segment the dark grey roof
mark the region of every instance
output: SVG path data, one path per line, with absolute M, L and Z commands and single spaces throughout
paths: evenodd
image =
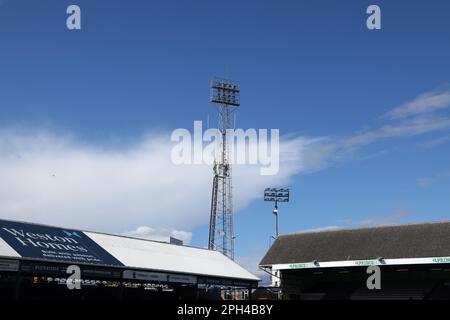
M 279 236 L 259 264 L 263 266 L 288 263 L 319 261 L 337 261 L 375 259 L 381 257 L 385 259 L 439 257 L 450 256 L 450 221 L 442 222 L 377 227 L 353 229 L 340 229 L 329 231 L 288 234 Z

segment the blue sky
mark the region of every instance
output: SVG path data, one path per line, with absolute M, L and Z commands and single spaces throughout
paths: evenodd
M 209 81 L 214 75 L 240 80 L 242 105 L 237 114 L 237 126 L 243 128 L 278 128 L 283 136 L 307 139 L 323 138 L 327 147 L 339 145 L 355 136 L 366 141 L 339 152 L 339 159 L 330 154 L 324 164 L 312 171 L 296 170 L 278 182 L 292 187 L 292 201 L 280 208 L 280 228 L 283 233 L 331 226 L 352 227 L 377 224 L 443 220 L 449 219 L 450 166 L 450 130 L 447 94 L 450 80 L 450 2 L 444 1 L 171 1 L 2 0 L 0 4 L 0 104 L 0 155 L 8 159 L 7 150 L 19 148 L 25 155 L 30 147 L 41 164 L 39 154 L 61 143 L 66 153 L 80 155 L 80 167 L 90 150 L 103 159 L 133 157 L 133 147 L 153 136 L 159 137 L 177 128 L 192 128 L 193 121 L 215 116 L 215 110 L 209 102 Z M 195 223 L 185 225 L 152 219 L 152 206 L 148 208 L 148 223 L 144 225 L 145 215 L 140 213 L 135 225 L 130 221 L 121 228 L 124 217 L 110 216 L 118 225 L 76 217 L 67 218 L 60 198 L 51 190 L 34 197 L 32 189 L 23 194 L 18 184 L 17 193 L 0 203 L 0 217 L 47 221 L 43 212 L 59 211 L 56 222 L 120 233 L 141 226 L 175 228 L 192 232 L 192 245 L 206 246 L 209 211 L 196 213 Z M 253 192 L 235 215 L 237 256 L 256 257 L 266 250 L 274 228 L 270 205 L 255 197 Z M 439 109 L 433 109 L 433 102 L 423 102 L 430 110 L 395 118 L 386 113 L 424 99 L 424 95 L 444 99 Z M 13 181 L 42 186 L 40 180 L 27 180 L 29 166 L 3 160 L 3 172 L 18 172 L 7 177 Z M 100 205 L 94 201 L 97 190 L 82 178 L 84 173 L 78 176 L 84 192 L 74 193 L 80 203 L 93 203 L 76 209 L 95 211 Z M 65 25 L 66 9 L 69 4 L 78 4 L 82 11 L 82 31 L 68 31 Z M 371 4 L 379 4 L 382 14 L 382 30 L 369 31 L 366 27 L 366 8 Z M 413 128 L 405 134 L 395 134 L 395 129 L 409 125 L 411 121 L 427 121 L 427 129 Z M 210 186 L 206 178 L 200 182 L 192 181 L 194 189 L 209 196 Z M 42 198 L 51 199 L 33 215 L 33 205 L 41 205 Z M 124 214 L 135 209 L 125 202 L 119 206 Z M 29 196 L 33 199 L 28 207 L 19 201 Z M 33 177 L 40 176 L 41 169 L 33 167 Z M 41 135 L 42 148 L 32 139 Z M 175 175 L 171 181 L 175 186 L 180 184 Z M 109 202 L 107 194 L 96 198 Z M 123 201 L 139 201 L 136 195 Z M 188 206 L 178 199 L 181 208 Z M 376 138 L 366 138 L 375 133 Z

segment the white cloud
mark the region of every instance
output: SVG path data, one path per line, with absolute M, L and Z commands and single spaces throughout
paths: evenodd
M 331 231 L 340 229 L 343 227 L 335 226 L 324 226 L 326 227 L 322 227 L 307 229 L 305 229 L 299 232 L 307 233 L 312 232 L 318 232 Z
M 102 231 L 122 233 L 143 226 L 156 229 L 189 231 L 198 226 L 208 223 L 212 178 L 212 167 L 205 165 L 174 165 L 171 161 L 171 150 L 170 133 L 160 132 L 149 134 L 128 145 L 89 143 L 79 141 L 74 135 L 44 130 L 21 130 L 10 128 L 0 130 L 0 218 L 5 218 Z M 262 190 L 268 186 L 288 185 L 295 175 L 318 171 L 332 165 L 353 159 L 364 147 L 380 140 L 418 135 L 450 128 L 450 117 L 430 115 L 405 119 L 343 137 L 311 137 L 293 136 L 281 138 L 280 172 L 273 176 L 261 176 L 259 166 L 233 165 L 234 205 L 235 213 L 255 199 L 260 199 Z
M 136 229 L 131 231 L 124 232 L 123 234 L 127 236 L 145 239 L 160 241 L 169 242 L 171 236 L 172 237 L 182 241 L 186 245 L 190 244 L 192 237 L 192 232 L 183 231 L 179 230 L 173 230 L 162 228 L 153 228 L 146 226 L 141 226 Z
M 402 210 L 398 211 L 395 211 L 388 214 L 380 215 L 374 215 L 360 220 L 356 220 L 348 219 L 342 222 L 347 225 L 351 225 L 359 227 L 370 227 L 387 225 L 398 224 L 404 222 L 407 218 L 411 216 L 411 212 L 408 210 Z
M 398 107 L 393 109 L 384 115 L 387 117 L 394 119 L 402 118 L 415 115 L 432 112 L 441 109 L 446 108 L 450 106 L 450 88 L 445 90 L 435 90 L 421 94 L 414 99 Z
M 443 171 L 445 172 L 440 172 L 428 177 L 422 177 L 417 180 L 417 186 L 423 189 L 425 189 L 429 188 L 434 185 L 450 178 L 450 171 Z
M 95 230 L 122 233 L 127 230 L 134 230 L 140 226 L 188 231 L 208 222 L 212 179 L 212 167 L 204 165 L 173 165 L 169 155 L 173 144 L 168 133 L 154 133 L 141 138 L 136 143 L 125 146 L 112 145 L 108 147 L 79 142 L 73 135 L 37 130 L 27 132 L 14 129 L 0 130 L 0 218 L 5 218 L 91 229 Z M 260 176 L 258 166 L 234 166 L 235 209 L 239 210 L 254 198 L 259 197 L 265 186 L 283 184 L 300 170 L 299 150 L 303 142 L 299 139 L 287 141 L 281 145 L 282 163 L 279 174 L 275 176 Z

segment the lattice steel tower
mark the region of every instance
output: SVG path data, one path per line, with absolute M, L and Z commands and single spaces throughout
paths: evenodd
M 239 107 L 240 103 L 239 99 L 240 89 L 237 83 L 233 81 L 220 79 L 214 79 L 211 83 L 211 102 L 217 104 L 218 116 L 218 129 L 221 135 L 220 146 L 220 153 L 216 157 L 214 164 L 214 173 L 211 205 L 209 239 L 208 248 L 212 250 L 217 250 L 234 260 L 234 241 L 233 218 L 232 179 L 232 173 L 230 161 L 231 152 L 226 130 L 231 128 L 232 113 Z

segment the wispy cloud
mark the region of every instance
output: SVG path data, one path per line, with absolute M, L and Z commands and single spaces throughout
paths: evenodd
M 376 214 L 360 219 L 345 219 L 340 221 L 338 225 L 333 225 L 301 230 L 302 231 L 298 231 L 302 233 L 317 232 L 322 232 L 350 228 L 373 227 L 387 225 L 397 224 L 404 223 L 412 215 L 411 211 L 407 210 L 400 210 L 385 214 Z
M 304 144 L 303 167 L 306 171 L 313 171 L 320 170 L 334 164 L 353 159 L 358 153 L 362 149 L 367 146 L 380 141 L 390 139 L 412 137 L 432 133 L 437 133 L 450 129 L 450 116 L 433 112 L 450 106 L 450 89 L 446 91 L 438 90 L 425 93 L 419 96 L 413 100 L 391 110 L 382 117 L 384 123 L 380 126 L 359 131 L 349 136 L 339 137 L 334 136 L 310 138 L 306 140 Z M 445 142 L 447 138 L 443 137 L 440 141 L 436 141 L 435 145 Z
M 426 141 L 421 143 L 420 146 L 424 148 L 431 148 L 445 144 L 450 142 L 450 135 L 446 135 L 430 140 Z
M 138 238 L 145 239 L 160 241 L 169 242 L 171 236 L 172 237 L 181 240 L 185 244 L 190 244 L 192 237 L 192 232 L 183 231 L 179 230 L 174 230 L 163 228 L 154 228 L 146 226 L 140 226 L 134 230 L 125 232 L 123 233 L 124 235 Z
M 341 229 L 344 227 L 340 226 L 323 226 L 325 227 L 320 227 L 308 229 L 304 229 L 299 232 L 303 232 L 306 233 L 313 232 L 318 232 L 331 231 Z
M 425 117 L 418 117 L 384 125 L 378 128 L 357 132 L 352 135 L 345 137 L 333 137 L 313 138 L 305 139 L 302 144 L 304 153 L 302 159 L 303 163 L 302 168 L 307 172 L 320 170 L 334 164 L 343 162 L 354 158 L 362 148 L 379 141 L 388 139 L 410 137 L 434 132 L 438 132 L 450 128 L 450 117 L 438 116 L 427 116 Z
M 385 114 L 385 116 L 394 119 L 403 118 L 420 114 L 428 113 L 433 112 L 437 110 L 446 108 L 450 106 L 450 88 L 445 89 L 435 90 L 424 93 L 418 96 L 414 99 L 402 105 L 391 110 Z
M 391 213 L 387 214 L 379 215 L 373 215 L 359 220 L 347 219 L 342 221 L 345 226 L 362 227 L 370 227 L 388 225 L 404 223 L 406 219 L 410 217 L 412 213 L 408 210 L 402 210 L 398 211 L 395 211 Z
M 437 183 L 441 182 L 450 178 L 450 171 L 443 171 L 445 172 L 440 172 L 428 177 L 422 177 L 417 180 L 417 186 L 423 189 L 429 188 L 430 187 Z

